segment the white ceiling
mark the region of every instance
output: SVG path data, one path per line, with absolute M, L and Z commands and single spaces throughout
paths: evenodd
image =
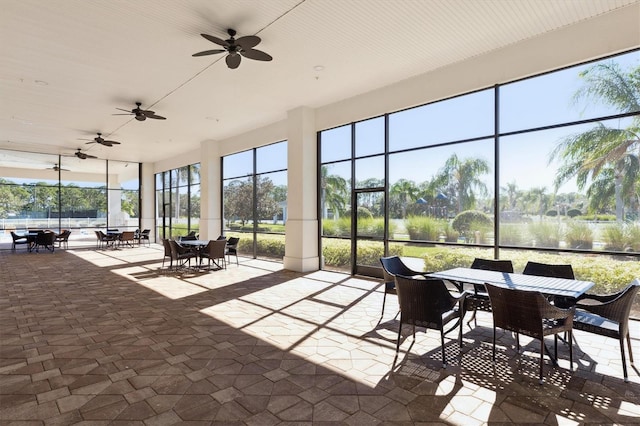
M 80 147 L 101 158 L 153 162 L 199 148 L 202 141 L 221 140 L 286 118 L 287 111 L 300 106 L 315 108 L 522 41 L 639 2 L 630 0 L 233 0 L 0 0 L 0 148 L 69 155 Z M 223 55 L 192 57 L 193 53 L 218 47 L 198 35 L 204 33 L 226 39 L 226 28 L 235 28 L 239 36 L 255 34 L 263 39 L 256 48 L 273 55 L 272 63 L 243 59 L 238 70 L 227 69 Z M 168 119 L 139 122 L 128 116 L 114 116 L 118 108 L 134 109 L 136 100 Z M 123 144 L 111 148 L 86 144 L 79 138 L 94 138 L 96 131 Z

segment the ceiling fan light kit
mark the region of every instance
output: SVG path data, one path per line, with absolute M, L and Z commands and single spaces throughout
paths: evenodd
M 260 50 L 253 48 L 261 42 L 260 38 L 254 35 L 249 36 L 245 36 L 235 39 L 236 31 L 232 29 L 228 29 L 229 39 L 223 40 L 217 37 L 206 34 L 201 34 L 201 36 L 209 41 L 222 47 L 224 49 L 215 49 L 199 52 L 192 55 L 196 57 L 227 52 L 225 61 L 229 69 L 236 69 L 240 65 L 242 57 L 260 61 L 271 61 L 273 58 L 268 54 Z

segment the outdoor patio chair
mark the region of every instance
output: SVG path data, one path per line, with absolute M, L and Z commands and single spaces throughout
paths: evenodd
M 135 241 L 134 237 L 136 232 L 132 231 L 124 231 L 119 235 L 119 239 L 118 241 L 119 245 L 127 245 L 131 247 L 133 247 Z
M 496 327 L 515 333 L 516 343 L 516 352 L 520 352 L 519 335 L 522 334 L 540 340 L 539 383 L 543 385 L 543 369 L 545 348 L 544 337 L 550 335 L 554 335 L 554 353 L 557 360 L 557 337 L 558 333 L 568 332 L 568 336 L 570 363 L 570 370 L 573 371 L 573 361 L 572 339 L 573 319 L 575 308 L 564 309 L 553 306 L 540 292 L 504 288 L 488 284 L 486 286 L 491 302 L 493 318 L 493 344 L 492 359 L 495 364 L 496 344 Z
M 168 240 L 171 248 L 171 255 L 172 261 L 176 261 L 175 267 L 178 268 L 184 267 L 188 262 L 188 267 L 191 267 L 191 259 L 195 258 L 199 255 L 193 251 L 188 248 L 184 247 L 177 242 L 173 240 Z
M 406 265 L 399 256 L 392 256 L 388 257 L 381 257 L 380 262 L 382 266 L 383 272 L 384 286 L 383 301 L 381 313 L 381 318 L 383 318 L 387 294 L 397 294 L 396 288 L 395 277 L 398 275 L 411 277 L 414 276 L 423 276 L 429 273 L 427 272 L 421 272 L 413 270 Z
M 586 294 L 579 298 L 576 308 L 574 323 L 574 328 L 580 330 L 612 338 L 619 340 L 624 380 L 628 383 L 628 376 L 625 356 L 624 341 L 626 337 L 629 352 L 630 364 L 634 363 L 628 322 L 631 309 L 637 294 L 640 289 L 640 280 L 636 279 L 624 289 L 616 293 L 606 295 Z
M 40 248 L 41 247 L 49 251 L 54 252 L 55 246 L 55 240 L 56 234 L 51 231 L 41 231 L 37 233 L 35 240 L 35 249 L 38 253 Z
M 150 246 L 150 234 L 151 230 L 149 229 L 145 229 L 139 233 L 138 244 L 144 243 L 148 246 Z
M 169 258 L 170 262 L 169 269 L 172 269 L 173 264 L 173 260 L 172 255 L 171 246 L 168 239 L 162 239 L 163 246 L 164 250 L 163 262 L 161 268 L 164 268 L 165 261 L 167 257 Z
M 468 295 L 465 302 L 465 312 L 472 311 L 472 316 L 467 322 L 468 326 L 473 319 L 475 325 L 477 325 L 476 316 L 476 312 L 479 311 L 491 312 L 491 305 L 487 291 L 484 285 L 480 284 L 474 284 L 474 290 L 473 294 Z M 471 266 L 471 269 L 476 269 L 494 271 L 498 272 L 513 273 L 514 269 L 511 260 L 499 260 L 475 258 Z
M 570 264 L 548 264 L 529 261 L 526 265 L 522 274 L 546 277 L 570 279 L 575 279 L 574 271 Z M 575 304 L 575 299 L 561 296 L 554 296 L 553 301 L 555 306 L 563 308 L 569 308 Z
M 12 250 L 16 251 L 15 250 L 17 245 L 22 244 L 26 244 L 28 247 L 29 242 L 27 237 L 25 236 L 20 236 L 11 231 L 12 243 Z
M 68 240 L 71 233 L 71 231 L 69 230 L 63 230 L 61 233 L 56 235 L 55 238 L 55 242 L 57 242 L 59 248 L 63 248 L 67 249 L 68 247 Z
M 216 265 L 218 269 L 226 269 L 226 260 L 225 256 L 226 240 L 210 240 L 207 246 L 202 249 L 199 253 L 200 257 L 200 264 L 202 263 L 202 259 L 205 258 L 208 260 L 208 265 L 210 269 L 212 261 Z
M 450 322 L 457 319 L 460 323 L 458 341 L 460 347 L 462 347 L 462 325 L 460 320 L 463 314 L 463 306 L 466 293 L 455 296 L 450 293 L 444 281 L 436 279 L 415 278 L 396 275 L 395 279 L 400 309 L 400 322 L 396 350 L 398 354 L 400 345 L 403 324 L 413 325 L 413 336 L 415 341 L 415 326 L 439 330 L 441 338 L 441 346 L 443 369 L 447 366 L 445 357 L 444 338 L 445 333 L 444 326 Z
M 238 248 L 239 238 L 237 237 L 231 237 L 227 240 L 226 245 L 226 250 L 227 260 L 230 264 L 230 256 L 232 255 L 236 257 L 236 262 L 237 266 L 239 264 L 238 259 Z

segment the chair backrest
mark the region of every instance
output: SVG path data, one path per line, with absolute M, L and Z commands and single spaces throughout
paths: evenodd
M 216 239 L 219 240 L 226 240 L 226 237 L 222 235 L 221 235 Z
M 618 322 L 623 333 L 628 327 L 628 321 L 631 309 L 637 294 L 640 289 L 640 280 L 635 278 L 626 288 L 619 292 L 615 298 L 601 305 L 589 306 L 588 310 L 608 319 Z
M 486 287 L 490 298 L 493 316 L 494 326 L 507 330 L 524 334 L 531 337 L 540 338 L 543 336 L 543 315 L 546 305 L 550 305 L 544 296 L 539 292 L 505 288 L 492 285 L 486 283 Z
M 513 265 L 511 260 L 495 260 L 489 259 L 475 258 L 471 266 L 471 269 L 478 269 L 492 271 L 510 273 L 514 273 Z
M 23 238 L 21 239 L 26 239 L 26 237 L 22 236 L 20 236 L 16 234 L 12 231 L 11 232 L 10 231 L 12 238 L 14 242 L 17 240 Z
M 529 261 L 524 268 L 523 274 L 528 275 L 547 277 L 571 279 L 576 279 L 571 264 L 548 264 Z
M 170 244 L 168 239 L 162 239 L 164 250 L 164 256 L 167 257 L 172 257 L 171 245 Z
M 125 231 L 120 234 L 120 240 L 123 241 L 130 241 L 134 240 L 135 232 L 133 231 Z
M 442 317 L 443 313 L 452 310 L 456 303 L 456 299 L 452 297 L 445 284 L 442 280 L 436 279 L 418 279 L 400 275 L 396 275 L 395 280 L 402 322 L 412 324 L 435 324 L 441 327 L 443 322 Z
M 399 275 L 404 276 L 412 276 L 417 274 L 417 272 L 411 269 L 403 263 L 399 256 L 392 256 L 390 257 L 381 257 L 380 260 L 383 268 L 384 280 L 386 282 L 394 282 L 394 277 Z
M 209 256 L 211 259 L 215 259 L 224 258 L 225 254 L 226 244 L 226 240 L 211 240 L 207 247 Z
M 150 229 L 144 229 L 140 234 L 140 235 L 145 236 L 149 236 L 151 231 Z
M 235 248 L 239 242 L 240 237 L 230 237 L 227 241 L 227 247 L 230 247 Z

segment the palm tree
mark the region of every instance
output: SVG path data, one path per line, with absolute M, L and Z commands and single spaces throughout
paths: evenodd
M 321 198 L 322 214 L 323 218 L 327 218 L 328 209 L 332 210 L 334 214 L 334 218 L 338 218 L 345 211 L 348 203 L 349 195 L 347 180 L 338 175 L 329 175 L 329 169 L 326 165 L 321 167 Z
M 581 133 L 568 136 L 551 152 L 550 161 L 557 156 L 565 162 L 557 171 L 555 182 L 556 187 L 575 177 L 579 189 L 584 189 L 589 179 L 595 184 L 602 185 L 598 178 L 606 171 L 613 174 L 615 207 L 617 220 L 622 221 L 624 217 L 624 196 L 630 192 L 624 188 L 626 182 L 632 181 L 636 186 L 638 181 L 638 168 L 634 166 L 634 161 L 629 156 L 637 157 L 640 146 L 640 114 L 632 117 L 630 126 L 623 129 L 608 127 L 598 122 L 593 128 Z M 621 113 L 632 113 L 640 111 L 640 65 L 625 73 L 617 63 L 611 61 L 593 65 L 579 74 L 584 80 L 584 84 L 574 95 L 574 101 L 591 100 L 615 107 Z M 635 173 L 630 178 L 629 173 Z
M 515 210 L 518 197 L 518 190 L 517 186 L 516 181 L 508 183 L 506 187 L 501 187 L 501 190 L 505 192 L 507 196 L 507 202 L 510 210 Z
M 413 181 L 405 179 L 400 179 L 390 187 L 390 196 L 395 197 L 399 200 L 402 212 L 402 218 L 404 219 L 406 216 L 407 204 L 410 199 L 412 200 L 417 198 L 418 189 L 416 185 Z
M 485 183 L 480 180 L 479 177 L 490 172 L 490 168 L 488 163 L 485 159 L 472 158 L 461 160 L 455 153 L 447 159 L 443 168 L 433 181 L 441 188 L 446 188 L 442 192 L 455 197 L 457 201 L 457 212 L 474 208 L 476 200 L 475 192 L 486 196 L 487 190 Z

